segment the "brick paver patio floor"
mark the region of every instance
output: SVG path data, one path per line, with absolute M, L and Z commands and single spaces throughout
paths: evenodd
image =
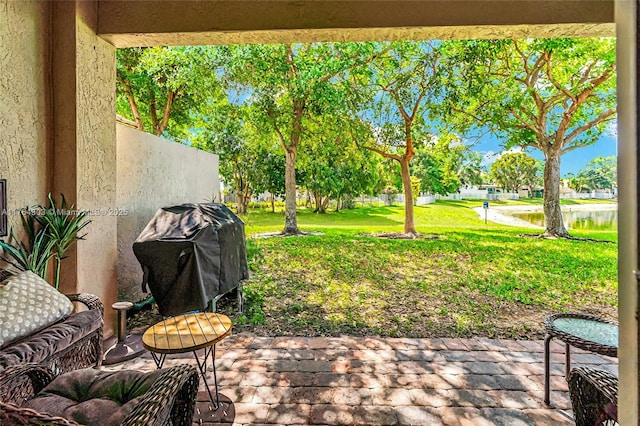
M 551 394 L 552 408 L 546 407 L 543 402 L 543 341 L 496 340 L 483 338 L 463 339 L 425 339 L 357 337 L 260 337 L 242 333 L 230 337 L 217 346 L 217 368 L 219 388 L 223 405 L 218 411 L 211 411 L 202 380 L 194 420 L 195 424 L 278 425 L 310 424 L 321 425 L 564 425 L 573 424 L 564 371 L 564 345 L 552 343 Z M 573 349 L 573 365 L 595 365 L 617 373 L 617 360 Z M 148 353 L 140 358 L 105 368 L 151 370 L 156 366 Z M 190 354 L 168 357 L 165 366 L 183 362 L 194 363 Z M 213 374 L 209 371 L 208 380 L 213 384 Z

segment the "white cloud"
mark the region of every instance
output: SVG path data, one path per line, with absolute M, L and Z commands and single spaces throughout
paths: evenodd
M 523 151 L 522 147 L 518 146 L 514 146 L 516 147 L 513 147 L 508 150 L 504 150 L 497 154 L 499 156 L 496 158 L 499 158 L 504 155 L 506 154 L 515 153 L 519 153 L 523 152 Z
M 522 147 L 517 146 L 509 149 L 498 152 L 491 151 L 491 150 L 484 152 L 481 151 L 481 154 L 483 154 L 483 158 L 481 162 L 481 165 L 488 168 L 499 158 L 506 154 L 513 153 L 518 153 L 523 152 Z
M 481 166 L 489 168 L 491 164 L 496 161 L 497 157 L 496 158 L 496 153 L 490 150 L 485 152 L 480 152 L 483 156 L 483 157 L 481 161 Z
M 608 122 L 604 134 L 608 136 L 617 137 L 618 135 L 618 131 L 617 124 L 618 126 L 617 118 Z

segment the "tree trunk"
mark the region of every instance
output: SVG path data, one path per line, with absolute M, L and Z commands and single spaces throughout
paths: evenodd
M 169 91 L 167 95 L 167 100 L 163 114 L 162 120 L 160 121 L 155 129 L 155 136 L 161 136 L 164 131 L 167 127 L 170 116 L 175 98 L 175 91 Z
M 570 236 L 564 225 L 560 204 L 560 154 L 553 152 L 545 153 L 544 182 L 544 206 L 545 228 L 545 235 L 563 237 Z
M 322 202 L 322 213 L 326 213 L 326 211 L 330 201 L 330 197 L 329 196 L 325 196 Z
M 403 156 L 400 162 L 401 168 L 401 174 L 403 185 L 403 192 L 405 199 L 405 215 L 404 234 L 416 234 L 414 222 L 414 213 L 413 198 L 409 167 L 409 160 Z
M 335 211 L 338 212 L 340 211 L 340 207 L 341 199 L 339 196 L 336 201 L 336 206 Z
M 353 196 L 349 195 L 345 195 L 342 200 L 341 203 L 341 208 L 344 210 L 348 210 L 355 209 L 356 207 L 356 200 Z
M 245 214 L 246 212 L 246 201 L 245 196 L 243 191 L 238 191 L 236 195 L 237 195 L 237 199 L 236 208 L 237 214 Z
M 275 195 L 273 194 L 271 194 L 271 203 L 272 213 L 276 212 L 275 211 Z
M 300 232 L 297 225 L 296 206 L 296 188 L 295 167 L 297 152 L 297 146 L 291 146 L 286 151 L 285 185 L 285 226 L 283 232 L 285 234 L 299 234 Z
M 248 190 L 248 185 L 245 184 L 240 171 L 239 165 L 237 159 L 234 162 L 234 180 L 236 196 L 236 214 L 246 214 L 246 202 L 245 197 Z
M 322 210 L 322 196 L 320 193 L 313 191 L 313 195 L 314 201 L 315 206 L 314 213 L 324 213 Z
M 137 125 L 138 130 L 144 131 L 144 127 L 136 101 L 130 84 L 127 82 L 125 85 L 125 89 L 128 100 L 129 101 L 130 109 L 133 115 L 135 121 Z

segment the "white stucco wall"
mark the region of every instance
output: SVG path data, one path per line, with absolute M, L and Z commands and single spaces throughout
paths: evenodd
M 118 259 L 117 268 L 119 297 L 136 302 L 146 295 L 141 292 L 142 271 L 132 251 L 132 245 L 139 234 L 159 208 L 190 202 L 209 202 L 219 195 L 219 169 L 218 156 L 167 140 L 121 125 L 117 125 L 116 133 L 117 145 L 117 207 L 126 212 L 118 216 Z

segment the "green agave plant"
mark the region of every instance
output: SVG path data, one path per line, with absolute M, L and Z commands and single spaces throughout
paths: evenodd
M 51 194 L 48 194 L 49 208 L 45 209 L 40 206 L 38 207 L 43 210 L 42 214 L 35 216 L 35 220 L 40 224 L 41 228 L 45 233 L 47 239 L 53 243 L 53 250 L 56 262 L 55 286 L 57 290 L 59 286 L 60 265 L 65 253 L 76 241 L 84 239 L 87 233 L 80 235 L 80 232 L 91 222 L 87 217 L 87 211 L 77 212 L 73 211 L 74 205 L 68 207 L 65 197 L 61 193 L 61 202 L 59 206 L 56 203 Z
M 10 232 L 10 237 L 8 242 L 0 241 L 0 247 L 4 251 L 5 255 L 0 256 L 0 259 L 4 261 L 20 271 L 30 270 L 46 280 L 48 265 L 49 261 L 54 254 L 53 252 L 54 242 L 47 239 L 44 232 L 37 233 L 29 244 L 25 244 L 16 238 L 12 228 Z
M 30 270 L 46 279 L 49 260 L 54 256 L 56 260 L 55 289 L 59 288 L 60 269 L 61 261 L 65 258 L 64 254 L 77 241 L 85 238 L 86 234 L 79 234 L 91 221 L 87 217 L 87 212 L 77 212 L 73 210 L 73 206 L 68 206 L 65 197 L 61 193 L 61 202 L 58 206 L 50 193 L 49 196 L 49 207 L 38 206 L 21 212 L 21 219 L 28 241 L 27 245 L 17 240 L 12 228 L 8 242 L 0 241 L 0 246 L 5 255 L 0 258 L 18 270 Z

